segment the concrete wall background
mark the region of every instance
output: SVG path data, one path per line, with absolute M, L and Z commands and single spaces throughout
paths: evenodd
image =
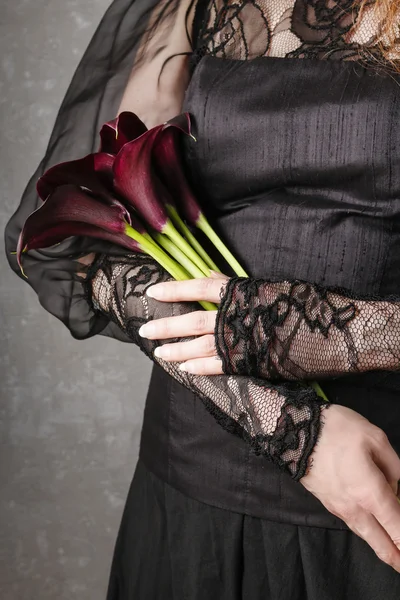
M 114 543 L 125 499 L 136 461 L 144 399 L 151 366 L 134 347 L 102 338 L 83 342 L 74 341 L 64 327 L 40 307 L 32 290 L 10 271 L 2 250 L 0 257 L 0 311 L 0 598 L 7 600 L 100 600 L 104 598 Z M 42 157 L 58 108 L 76 65 L 110 0 L 0 0 L 1 9 L 0 30 L 0 157 L 1 231 L 17 205 L 25 184 Z

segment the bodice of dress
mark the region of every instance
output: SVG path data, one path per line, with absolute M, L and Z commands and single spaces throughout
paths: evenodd
M 191 182 L 200 201 L 235 254 L 253 276 L 278 280 L 299 278 L 326 286 L 341 286 L 357 294 L 377 295 L 398 294 L 400 253 L 400 130 L 398 126 L 400 105 L 399 78 L 385 75 L 352 60 L 296 60 L 292 57 L 261 56 L 249 61 L 207 54 L 200 57 L 186 93 L 184 107 L 192 116 L 197 142 L 185 141 L 183 153 Z M 316 499 L 269 464 L 250 454 L 242 442 L 224 434 L 191 394 L 183 392 L 178 384 L 168 381 L 168 407 L 156 416 L 165 400 L 165 376 L 155 369 L 146 409 L 141 450 L 141 456 L 148 466 L 179 489 L 205 502 L 271 519 L 329 527 L 343 527 L 343 523 L 328 513 Z M 384 429 L 396 450 L 400 452 L 400 407 L 397 401 L 400 379 L 397 373 L 378 372 L 369 374 L 340 377 L 324 382 L 324 389 L 331 401 L 351 407 Z
M 192 115 L 197 142 L 185 141 L 185 159 L 196 193 L 208 212 L 220 217 L 223 230 L 235 222 L 233 231 L 226 231 L 237 253 L 254 276 L 282 279 L 299 277 L 329 286 L 342 286 L 361 294 L 382 294 L 398 292 L 395 236 L 400 214 L 400 131 L 399 127 L 400 95 L 399 81 L 376 74 L 355 64 L 327 61 L 262 58 L 249 63 L 204 57 L 198 66 L 187 93 L 185 107 Z

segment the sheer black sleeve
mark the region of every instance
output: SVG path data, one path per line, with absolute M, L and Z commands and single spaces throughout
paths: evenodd
M 149 128 L 181 113 L 180 106 L 188 80 L 188 53 L 190 49 L 191 0 L 114 0 L 105 14 L 76 71 L 59 111 L 45 155 L 26 188 L 19 205 L 5 228 L 6 256 L 14 272 L 31 286 L 45 309 L 63 322 L 75 338 L 82 339 L 98 334 L 114 337 L 128 342 L 121 329 L 91 310 L 87 303 L 79 274 L 82 266 L 78 259 L 91 253 L 104 252 L 117 256 L 127 252 L 120 247 L 89 238 L 72 237 L 53 247 L 30 252 L 24 256 L 24 270 L 28 279 L 22 277 L 15 254 L 19 236 L 26 218 L 42 203 L 36 191 L 36 182 L 47 169 L 58 163 L 77 159 L 97 150 L 102 123 L 114 119 L 118 112 L 128 109 L 137 113 Z
M 195 376 L 179 370 L 179 363 L 166 362 L 154 356 L 154 349 L 161 343 L 143 338 L 137 333 L 142 324 L 150 320 L 187 313 L 197 309 L 193 303 L 163 303 L 150 298 L 146 295 L 147 288 L 156 283 L 171 279 L 154 260 L 142 255 L 132 255 L 122 258 L 101 255 L 89 270 L 86 285 L 95 311 L 109 319 L 152 360 L 157 363 L 171 376 L 199 397 L 209 411 L 224 429 L 239 436 L 251 445 L 253 451 L 266 457 L 296 480 L 304 476 L 310 463 L 309 458 L 317 442 L 321 427 L 321 412 L 328 407 L 327 403 L 320 399 L 312 388 L 296 383 L 277 385 L 259 379 L 234 376 Z
M 357 297 L 346 290 L 327 288 L 299 280 L 278 282 L 247 278 L 233 278 L 227 282 L 217 315 L 215 340 L 218 353 L 222 361 L 224 373 L 252 376 L 268 379 L 302 380 L 319 379 L 350 373 L 358 373 L 381 370 L 398 370 L 400 366 L 400 297 L 376 298 Z

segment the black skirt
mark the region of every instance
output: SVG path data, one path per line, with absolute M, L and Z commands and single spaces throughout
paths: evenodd
M 117 541 L 111 572 L 107 600 L 378 600 L 398 600 L 400 596 L 400 575 L 378 559 L 373 550 L 361 539 L 350 531 L 278 523 L 214 507 L 190 498 L 157 477 L 139 459 L 129 493 Z

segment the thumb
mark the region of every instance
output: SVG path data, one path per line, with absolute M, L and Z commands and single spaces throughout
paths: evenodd
M 229 278 L 229 277 L 221 273 L 210 269 L 210 273 L 209 277 L 215 279 L 221 279 L 228 280 Z

